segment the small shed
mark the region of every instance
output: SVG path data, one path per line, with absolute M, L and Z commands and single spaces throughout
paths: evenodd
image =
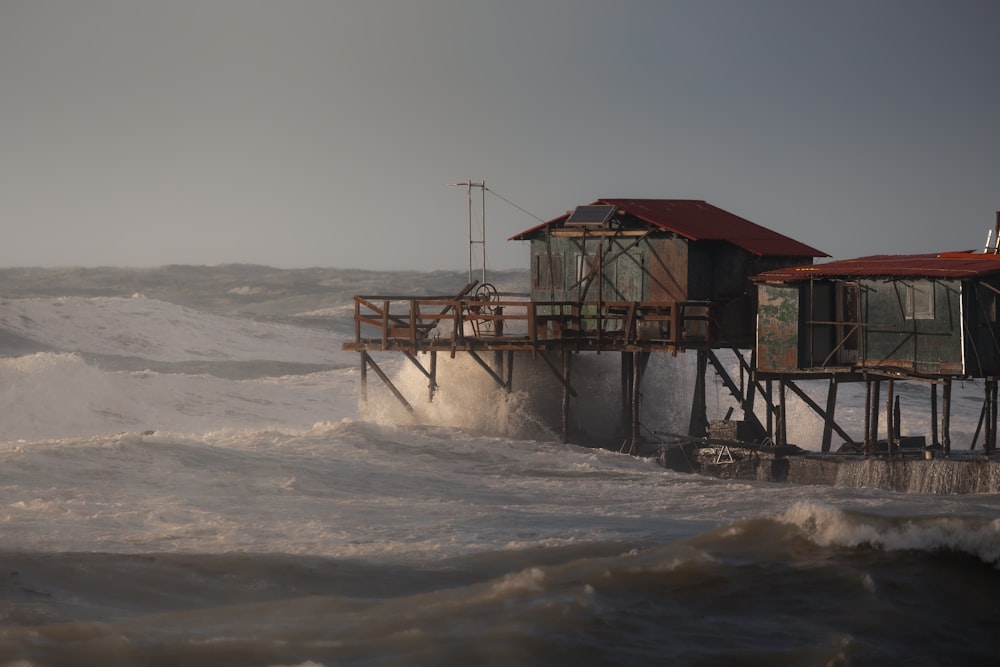
M 701 200 L 667 199 L 602 199 L 580 206 L 560 216 L 513 236 L 510 240 L 528 240 L 531 244 L 531 299 L 535 302 L 567 303 L 574 302 L 663 304 L 670 308 L 701 305 L 710 310 L 713 327 L 713 346 L 750 348 L 754 339 L 754 295 L 749 276 L 775 269 L 801 266 L 827 254 Z
M 757 367 L 760 373 L 883 371 L 918 377 L 987 377 L 1000 375 L 1000 329 L 996 320 L 1000 295 L 1000 255 L 963 252 L 933 254 L 873 256 L 806 266 L 774 270 L 757 275 L 758 309 Z

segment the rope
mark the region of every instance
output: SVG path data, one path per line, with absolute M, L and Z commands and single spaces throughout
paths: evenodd
M 489 192 L 506 203 L 540 222 L 546 222 L 546 221 L 509 200 L 490 188 L 484 188 Z

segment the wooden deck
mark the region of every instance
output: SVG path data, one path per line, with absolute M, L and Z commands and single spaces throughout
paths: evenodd
M 664 302 L 558 301 L 530 301 L 526 295 L 478 294 L 471 296 L 354 296 L 355 340 L 343 344 L 344 350 L 395 351 L 413 354 L 422 351 L 452 352 L 473 350 L 530 351 L 570 348 L 577 351 L 666 352 L 675 353 L 684 349 L 711 346 L 714 332 L 709 302 L 668 303 Z

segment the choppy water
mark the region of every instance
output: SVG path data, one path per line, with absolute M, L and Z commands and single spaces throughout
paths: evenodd
M 556 442 L 546 414 L 551 378 L 523 371 L 509 397 L 472 365 L 444 362 L 434 404 L 418 406 L 418 425 L 375 386 L 367 418 L 358 416 L 356 358 L 339 350 L 348 327 L 347 286 L 326 294 L 270 270 L 244 266 L 222 296 L 210 292 L 212 281 L 177 287 L 146 273 L 121 271 L 158 295 L 75 294 L 70 288 L 94 277 L 83 273 L 65 275 L 66 297 L 48 275 L 35 294 L 21 279 L 0 308 L 0 565 L 0 665 L 993 665 L 1000 646 L 1000 496 L 899 494 L 876 489 L 722 481 L 670 472 L 645 459 Z M 674 432 L 687 422 L 688 378 L 681 358 L 657 361 L 645 387 L 644 425 Z M 590 358 L 573 369 L 583 395 L 574 413 L 580 429 L 601 430 L 618 376 Z M 427 382 L 408 363 L 384 361 L 402 389 L 416 396 Z M 973 390 L 954 415 L 956 442 L 973 431 L 979 409 Z M 817 449 L 819 427 L 804 410 L 792 429 L 800 446 Z M 427 292 L 454 292 L 455 275 L 427 277 Z M 710 387 L 710 410 L 726 412 L 726 393 Z M 905 424 L 922 429 L 921 403 L 916 399 Z M 847 424 L 861 400 L 839 412 Z

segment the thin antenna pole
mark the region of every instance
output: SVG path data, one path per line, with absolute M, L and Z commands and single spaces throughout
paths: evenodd
M 482 180 L 480 186 L 481 186 L 482 210 L 481 227 L 482 225 L 481 236 L 482 266 L 482 282 L 486 284 L 486 224 L 485 201 L 485 193 L 486 191 L 485 180 Z M 998 224 L 1000 224 L 1000 212 L 998 212 Z
M 486 187 L 484 181 L 478 182 L 469 181 L 460 183 L 450 183 L 449 186 L 453 187 L 462 186 L 467 188 L 468 210 L 469 265 L 468 280 L 472 282 L 474 247 L 477 243 L 482 245 L 482 282 L 486 283 L 486 233 L 485 210 L 485 197 Z M 479 188 L 482 192 L 482 213 L 481 238 L 477 240 L 473 238 L 473 226 L 472 193 L 473 188 Z
M 469 272 L 468 279 L 471 284 L 472 278 L 473 257 L 472 216 L 472 184 L 471 179 L 467 182 L 468 192 L 468 223 L 469 253 Z

